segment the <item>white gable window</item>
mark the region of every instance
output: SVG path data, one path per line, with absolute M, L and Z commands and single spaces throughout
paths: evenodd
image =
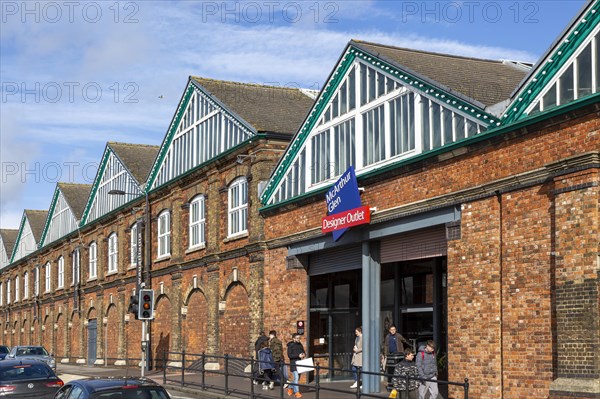
M 15 296 L 14 301 L 17 302 L 20 300 L 20 280 L 19 276 L 16 276 L 15 279 Z
M 228 235 L 233 236 L 247 232 L 248 201 L 247 186 L 247 181 L 243 176 L 234 180 L 230 186 L 228 192 Z
M 57 284 L 57 289 L 64 288 L 64 259 L 61 255 L 58 260 Z
M 23 299 L 27 299 L 29 296 L 29 273 L 27 272 L 25 272 L 23 278 Z
M 96 242 L 92 242 L 89 246 L 89 258 L 88 277 L 89 279 L 93 279 L 97 277 L 97 246 Z
M 130 266 L 138 266 L 138 235 L 139 229 L 137 221 L 130 228 Z
M 51 288 L 51 264 L 49 261 L 45 266 L 45 292 L 50 292 Z
M 311 180 L 313 184 L 315 184 L 328 179 L 331 177 L 330 170 L 330 138 L 329 129 L 312 137 L 311 141 L 312 145 Z
M 39 296 L 40 292 L 40 266 L 37 266 L 34 270 L 34 296 L 37 297 Z
M 116 233 L 111 233 L 108 238 L 108 268 L 107 273 L 113 273 L 117 272 L 118 258 L 118 238 Z
M 189 227 L 189 247 L 193 248 L 201 246 L 205 244 L 205 196 L 197 196 L 190 202 Z
M 75 249 L 72 254 L 72 285 L 76 285 L 79 284 L 80 280 L 80 254 L 79 249 Z
M 7 292 L 6 303 L 9 304 L 11 303 L 11 281 L 12 280 L 8 279 L 6 284 Z
M 171 237 L 170 222 L 170 211 L 164 211 L 159 214 L 158 221 L 158 258 L 170 255 L 170 241 Z

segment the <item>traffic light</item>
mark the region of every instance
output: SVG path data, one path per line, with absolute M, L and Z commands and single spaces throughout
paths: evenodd
M 130 313 L 134 314 L 136 320 L 137 318 L 138 320 L 139 306 L 139 299 L 138 295 L 131 295 L 130 297 L 130 301 L 128 309 L 128 313 Z
M 304 335 L 305 329 L 305 324 L 303 320 L 298 320 L 296 323 L 297 330 L 297 334 L 302 335 Z
M 139 306 L 138 319 L 143 320 L 152 320 L 154 317 L 154 310 L 153 312 L 154 304 L 154 290 L 150 289 L 141 289 L 139 293 Z

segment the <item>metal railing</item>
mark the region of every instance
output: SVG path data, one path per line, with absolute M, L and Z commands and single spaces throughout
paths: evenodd
M 162 360 L 163 378 L 163 385 L 171 384 L 183 387 L 195 387 L 207 391 L 218 392 L 227 395 L 255 398 L 273 398 L 275 393 L 272 389 L 266 391 L 258 388 L 257 379 L 258 360 L 253 357 L 247 358 L 229 356 L 225 354 L 224 356 L 188 353 L 184 352 L 165 352 Z M 324 371 L 331 375 L 338 372 L 343 373 L 352 373 L 352 370 L 326 367 L 320 367 L 317 361 L 314 367 L 314 379 L 308 383 L 297 383 L 304 394 L 309 394 L 316 399 L 343 398 L 380 398 L 388 396 L 388 392 L 376 393 L 366 393 L 359 389 L 349 391 L 345 381 L 342 389 L 342 382 L 336 381 L 322 381 L 320 377 Z M 466 377 L 463 382 L 455 382 L 439 380 L 419 380 L 422 381 L 435 382 L 440 386 L 456 386 L 458 391 L 462 390 L 462 395 L 452 397 L 468 399 L 469 387 L 469 382 Z M 394 376 L 388 373 L 366 372 L 359 370 L 359 382 L 361 375 L 368 375 L 379 376 L 382 381 L 387 381 Z M 286 398 L 282 373 L 278 370 L 279 382 L 277 389 L 277 398 Z M 413 378 L 406 376 L 404 386 L 408 388 L 410 382 Z M 283 367 L 289 367 L 290 363 L 282 363 Z

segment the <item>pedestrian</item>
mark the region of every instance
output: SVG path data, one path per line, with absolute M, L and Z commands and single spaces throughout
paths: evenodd
M 417 399 L 418 395 L 418 389 L 420 385 L 419 376 L 416 364 L 414 361 L 415 357 L 414 349 L 408 348 L 404 352 L 404 359 L 399 363 L 395 367 L 392 379 L 393 389 L 388 398 L 396 398 L 400 392 L 400 399 Z
M 285 389 L 287 387 L 287 381 L 288 379 L 287 368 L 285 364 L 283 352 L 282 342 L 277 338 L 277 334 L 275 330 L 271 330 L 269 333 L 269 346 L 271 350 L 277 373 L 279 377 L 281 384 L 283 384 Z
M 421 384 L 418 389 L 419 395 L 419 399 L 424 399 L 428 390 L 430 393 L 430 397 L 435 399 L 438 395 L 437 374 L 437 361 L 435 351 L 435 342 L 432 340 L 428 340 L 426 345 L 419 348 L 419 352 L 416 357 L 416 364 Z
M 271 350 L 267 341 L 261 340 L 261 347 L 258 352 L 259 375 L 262 382 L 263 389 L 274 389 L 274 385 L 275 363 L 272 354 Z
M 362 350 L 363 346 L 362 337 L 362 327 L 360 326 L 355 329 L 355 336 L 356 334 L 355 342 L 353 348 L 353 352 L 351 364 L 354 377 L 354 383 L 349 387 L 352 389 L 356 388 L 360 385 L 359 377 L 359 373 L 362 368 Z
M 410 346 L 410 344 L 397 330 L 396 326 L 393 323 L 389 328 L 388 333 L 384 340 L 384 355 L 382 361 L 382 367 L 388 376 L 388 390 L 391 386 L 391 379 L 397 362 L 400 361 L 404 354 L 404 344 Z
M 296 333 L 292 335 L 292 340 L 287 345 L 287 354 L 290 361 L 290 369 L 293 374 L 293 382 L 290 389 L 289 387 L 287 391 L 288 396 L 294 395 L 297 398 L 301 398 L 302 396 L 300 392 L 298 383 L 299 381 L 299 374 L 297 370 L 296 363 L 297 361 L 305 358 L 306 356 L 304 348 L 301 342 L 300 343 L 301 335 Z
M 255 342 L 255 359 L 259 360 L 258 359 L 258 354 L 259 350 L 263 347 L 263 343 L 268 341 L 269 338 L 265 335 L 264 331 L 261 331 L 258 337 Z M 259 383 L 259 368 L 255 366 L 254 367 L 253 374 L 254 380 L 253 378 L 253 382 L 255 385 Z

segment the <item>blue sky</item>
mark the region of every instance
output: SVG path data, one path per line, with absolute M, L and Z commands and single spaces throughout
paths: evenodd
M 348 40 L 358 39 L 404 47 L 473 57 L 536 62 L 585 2 L 580 0 L 518 1 L 248 1 L 241 2 L 153 1 L 22 2 L 2 0 L 0 28 L 0 76 L 1 86 L 0 117 L 0 228 L 17 228 L 24 209 L 48 209 L 57 182 L 92 183 L 107 141 L 160 145 L 190 75 L 237 81 L 320 89 Z

